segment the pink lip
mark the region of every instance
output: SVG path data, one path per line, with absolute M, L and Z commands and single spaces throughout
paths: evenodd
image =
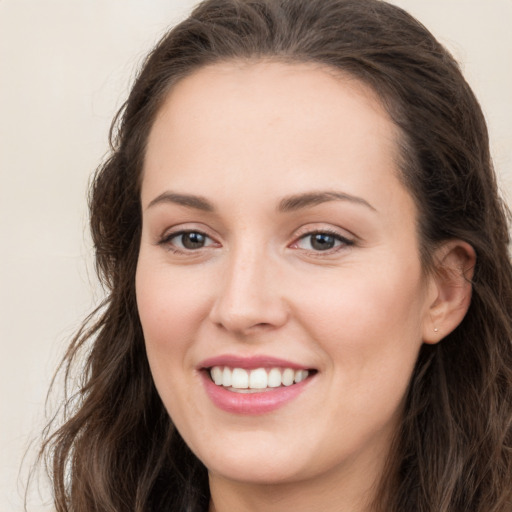
M 264 355 L 259 356 L 243 357 L 228 354 L 210 358 L 201 362 L 198 366 L 198 369 L 203 369 L 210 368 L 214 366 L 228 366 L 234 368 L 252 369 L 259 368 L 270 368 L 274 367 L 291 368 L 296 370 L 309 368 L 286 360 Z
M 240 393 L 231 391 L 221 386 L 216 385 L 211 379 L 209 373 L 206 369 L 216 366 L 227 366 L 233 368 L 253 369 L 260 368 L 275 368 L 311 369 L 305 366 L 282 359 L 264 355 L 260 356 L 244 357 L 228 354 L 207 359 L 201 362 L 197 367 L 201 374 L 207 395 L 217 407 L 229 413 L 245 415 L 255 415 L 269 413 L 283 406 L 295 398 L 307 388 L 313 377 L 311 376 L 297 384 L 270 389 L 266 391 L 251 393 Z
M 239 393 L 227 390 L 226 388 L 216 385 L 211 379 L 207 371 L 201 372 L 206 392 L 213 403 L 219 408 L 230 413 L 242 415 L 257 415 L 271 412 L 286 404 L 298 396 L 309 384 L 312 378 L 310 377 L 300 383 L 285 387 L 274 388 L 267 391 L 254 393 Z

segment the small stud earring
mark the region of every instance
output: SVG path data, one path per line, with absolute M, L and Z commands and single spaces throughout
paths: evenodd
M 436 327 L 434 327 L 434 332 L 438 333 L 436 332 L 438 332 L 438 328 Z

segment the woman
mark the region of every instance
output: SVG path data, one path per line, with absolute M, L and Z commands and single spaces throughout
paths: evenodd
M 145 63 L 114 129 L 112 154 L 96 175 L 91 194 L 91 220 L 99 273 L 111 292 L 93 324 L 80 332 L 67 353 L 68 366 L 88 349 L 83 384 L 64 425 L 48 437 L 43 449 L 51 465 L 57 510 L 174 510 L 205 511 L 250 510 L 451 511 L 511 511 L 512 286 L 506 213 L 496 191 L 485 124 L 479 105 L 452 58 L 424 27 L 399 8 L 376 0 L 208 0 L 162 39 Z

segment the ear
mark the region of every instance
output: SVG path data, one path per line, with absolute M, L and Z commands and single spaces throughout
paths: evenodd
M 470 305 L 472 289 L 472 281 L 476 259 L 476 254 L 472 246 L 461 240 L 450 240 L 443 243 L 436 251 L 434 255 L 434 268 L 431 273 L 428 294 L 428 310 L 423 327 L 423 342 L 431 344 L 437 343 L 455 329 L 463 319 Z

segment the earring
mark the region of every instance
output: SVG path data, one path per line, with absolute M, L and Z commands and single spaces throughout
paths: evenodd
M 434 332 L 437 333 L 438 332 L 438 328 L 436 327 L 434 327 Z

